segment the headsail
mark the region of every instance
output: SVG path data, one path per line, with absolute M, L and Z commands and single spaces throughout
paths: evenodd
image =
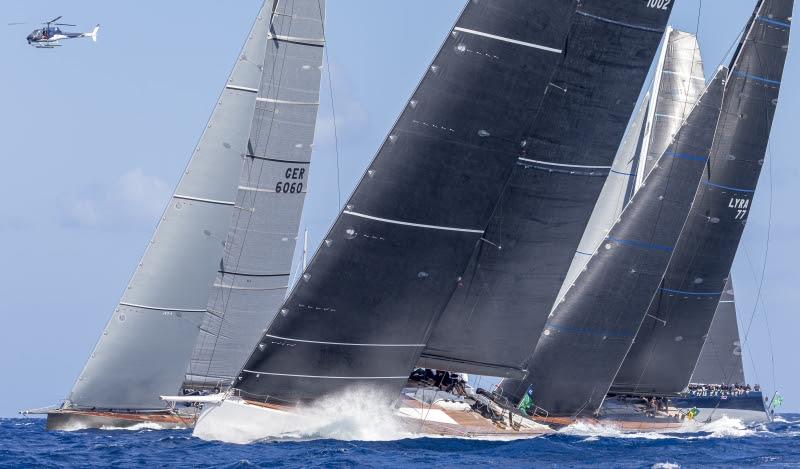
M 530 361 L 530 374 L 522 385 L 503 384 L 503 391 L 511 397 L 520 396 L 532 384 L 535 404 L 555 415 L 572 415 L 595 412 L 601 405 L 618 369 L 630 346 L 652 297 L 658 287 L 676 243 L 707 160 L 719 114 L 726 69 L 721 69 L 667 150 L 654 167 L 643 186 L 634 196 L 598 251 L 589 262 L 563 300 L 551 314 Z
M 671 142 L 706 87 L 706 82 L 699 44 L 696 36 L 691 33 L 668 28 L 655 76 L 646 126 L 638 163 L 636 188 L 639 188 L 656 161 L 663 153 Z
M 356 385 L 370 385 L 386 389 L 394 400 L 418 358 L 434 322 L 452 294 L 487 223 L 516 162 L 529 143 L 529 126 L 539 109 L 557 64 L 562 60 L 568 26 L 575 8 L 572 1 L 493 0 L 468 3 L 398 120 L 309 265 L 245 365 L 236 387 L 246 397 L 295 402 L 312 399 Z
M 757 8 L 736 55 L 727 81 L 722 115 L 710 161 L 694 200 L 692 208 L 659 290 L 654 298 L 635 341 L 615 381 L 612 391 L 652 394 L 678 394 L 688 385 L 725 286 L 752 204 L 753 197 L 764 161 L 779 93 L 789 40 L 793 0 L 762 0 Z
M 712 323 L 690 382 L 698 384 L 737 384 L 742 385 L 746 383 L 743 369 L 742 346 L 739 333 L 732 279 L 729 277 L 714 316 Z
M 572 24 L 563 60 L 549 85 L 541 110 L 533 124 L 525 156 L 521 157 L 456 292 L 434 329 L 419 364 L 431 368 L 499 376 L 523 376 L 525 363 L 552 307 L 607 177 L 662 35 L 672 7 L 651 8 L 639 0 L 609 1 L 579 1 Z
M 224 251 L 212 289 L 196 346 L 189 365 L 185 386 L 192 389 L 229 386 L 263 332 L 264 324 L 270 322 L 284 300 L 289 282 L 300 219 L 308 186 L 309 170 L 318 108 L 324 41 L 324 0 L 284 0 L 277 3 L 271 13 L 271 27 L 247 152 L 240 176 L 235 208 Z
M 159 394 L 173 394 L 179 389 L 205 312 L 209 292 L 223 249 L 222 242 L 231 220 L 239 175 L 256 101 L 256 89 L 260 82 L 267 34 L 270 2 L 263 6 L 214 110 L 210 120 L 154 235 L 121 300 L 73 388 L 66 405 L 81 408 L 151 410 L 164 408 L 166 404 L 159 399 Z

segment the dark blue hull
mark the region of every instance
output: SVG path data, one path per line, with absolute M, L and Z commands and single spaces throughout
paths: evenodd
M 741 395 L 717 395 L 697 396 L 688 394 L 671 400 L 673 406 L 685 411 L 696 408 L 700 411 L 696 419 L 704 422 L 718 419 L 724 416 L 741 420 L 746 423 L 770 421 L 766 408 L 762 392 L 749 392 Z

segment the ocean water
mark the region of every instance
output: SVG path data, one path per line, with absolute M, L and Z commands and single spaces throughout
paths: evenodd
M 623 468 L 738 467 L 745 466 L 800 467 L 800 414 L 789 414 L 770 424 L 746 427 L 736 420 L 724 420 L 708 425 L 702 433 L 669 435 L 649 434 L 622 434 L 606 428 L 573 427 L 556 434 L 523 441 L 483 441 L 437 438 L 422 438 L 385 441 L 348 441 L 329 439 L 287 440 L 238 445 L 202 441 L 192 437 L 189 431 L 139 429 L 135 430 L 92 430 L 72 432 L 46 432 L 44 419 L 0 419 L 0 467 L 192 467 L 252 468 L 293 467 L 423 467 L 440 468 L 496 465 L 502 467 L 596 467 Z

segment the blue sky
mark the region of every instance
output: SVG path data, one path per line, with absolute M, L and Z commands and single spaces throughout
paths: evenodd
M 66 396 L 120 296 L 193 149 L 261 1 L 78 1 L 35 0 L 0 3 L 0 55 L 5 59 L 0 79 L 0 159 L 0 238 L 2 266 L 0 273 L 0 416 L 12 416 L 17 410 L 56 403 Z M 342 194 L 347 196 L 391 126 L 463 5 L 465 0 L 329 0 L 327 31 L 339 138 Z M 734 271 L 740 316 L 745 323 L 756 312 L 745 353 L 747 377 L 773 390 L 773 377 L 786 398 L 785 410 L 800 410 L 800 381 L 793 348 L 800 322 L 794 308 L 798 257 L 793 241 L 800 228 L 795 204 L 800 166 L 793 144 L 795 122 L 799 121 L 800 66 L 794 35 L 767 163 Z M 324 85 L 311 183 L 303 224 L 310 230 L 311 246 L 315 246 L 336 214 L 336 163 L 328 87 Z M 705 0 L 700 17 L 699 34 L 708 76 L 720 64 L 750 13 L 756 0 Z M 41 21 L 58 15 L 88 31 L 96 23 L 102 23 L 97 44 L 85 39 L 68 42 L 60 49 L 38 50 L 28 47 L 24 38 L 34 26 L 3 26 L 11 21 Z M 672 23 L 678 28 L 694 32 L 698 23 L 698 0 L 678 0 Z M 766 259 L 763 301 L 755 308 L 757 292 Z

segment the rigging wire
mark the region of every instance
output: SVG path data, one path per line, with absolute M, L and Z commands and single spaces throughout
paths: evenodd
M 326 44 L 324 48 L 325 69 L 327 77 L 333 125 L 336 161 L 337 204 L 337 212 L 341 209 L 342 205 L 341 189 L 340 158 L 338 131 L 336 115 L 334 95 L 331 70 L 327 41 L 327 33 L 325 27 L 324 17 L 320 0 L 318 0 L 318 6 L 321 18 L 323 18 L 322 25 L 323 38 L 325 38 Z

